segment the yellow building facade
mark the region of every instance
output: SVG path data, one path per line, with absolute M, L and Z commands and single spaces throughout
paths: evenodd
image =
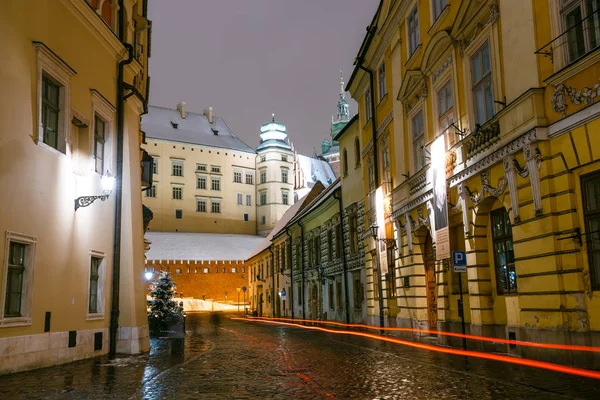
M 0 23 L 5 33 L 0 40 L 9 55 L 0 66 L 0 84 L 4 91 L 0 103 L 0 159 L 4 167 L 0 182 L 4 189 L 0 193 L 0 229 L 4 242 L 0 249 L 0 374 L 58 364 L 108 353 L 138 353 L 150 349 L 145 299 L 142 194 L 142 162 L 140 116 L 145 110 L 148 83 L 147 66 L 150 40 L 146 1 L 27 0 L 1 2 Z
M 357 57 L 355 70 L 348 88 L 359 104 L 362 155 L 365 165 L 366 229 L 377 224 L 379 251 L 372 240 L 367 240 L 367 287 L 370 321 L 375 324 L 382 310 L 386 324 L 423 329 L 461 331 L 459 304 L 461 286 L 467 332 L 504 338 L 547 342 L 598 345 L 598 285 L 600 274 L 595 249 L 599 247 L 596 196 L 599 181 L 597 145 L 594 133 L 598 126 L 597 44 L 596 5 L 594 1 L 427 1 L 381 1 Z M 505 345 L 486 349 L 589 366 L 598 364 L 581 354 L 535 350 Z M 466 252 L 467 273 L 453 272 L 452 251 Z M 377 298 L 383 294 L 383 311 Z

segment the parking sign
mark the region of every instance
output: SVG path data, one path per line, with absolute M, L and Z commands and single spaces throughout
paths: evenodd
M 453 251 L 452 253 L 452 257 L 454 269 L 454 272 L 460 273 L 461 272 L 467 272 L 466 263 L 466 252 L 462 251 Z

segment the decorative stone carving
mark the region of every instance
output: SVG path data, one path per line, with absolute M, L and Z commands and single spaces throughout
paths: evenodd
M 416 175 L 412 176 L 414 177 L 409 178 L 409 192 L 411 196 L 427 186 L 427 170 L 425 169 L 424 168 L 421 172 Z
M 499 121 L 495 120 L 490 125 L 485 128 L 478 128 L 466 142 L 467 150 L 467 160 L 475 155 L 488 149 L 500 140 L 500 128 Z
M 510 155 L 504 159 L 504 163 L 505 180 L 508 184 L 510 195 L 514 223 L 520 222 L 520 216 L 518 198 L 518 193 L 517 182 L 515 174 L 515 163 L 516 161 L 512 155 Z
M 502 178 L 500 186 L 497 188 L 492 187 L 489 183 L 489 176 L 487 171 L 483 171 L 480 175 L 482 188 L 479 193 L 475 193 L 471 192 L 469 188 L 465 186 L 466 191 L 469 193 L 469 196 L 475 205 L 479 205 L 486 195 L 487 194 L 491 195 L 495 197 L 499 197 L 505 190 L 507 186 L 507 181 L 505 177 Z
M 490 5 L 490 13 L 489 20 L 488 24 L 492 24 L 496 23 L 499 18 L 500 14 L 499 8 L 497 2 L 494 0 Z
M 451 55 L 444 61 L 444 62 L 432 75 L 432 80 L 434 84 L 444 72 L 452 65 L 453 61 L 453 59 Z
M 535 143 L 528 143 L 524 148 L 524 152 L 525 158 L 529 172 L 529 175 L 531 184 L 532 194 L 536 217 L 542 215 L 541 192 L 539 170 L 539 164 L 541 161 L 541 154 Z
M 588 105 L 592 103 L 596 97 L 600 96 L 600 83 L 595 84 L 592 88 L 586 87 L 580 90 L 576 89 L 565 84 L 562 83 L 555 87 L 555 89 L 551 99 L 551 103 L 554 111 L 561 113 L 564 118 L 565 114 L 565 111 L 567 107 L 565 94 L 567 95 L 573 104 L 578 105 L 582 103 Z
M 423 98 L 427 98 L 428 96 L 428 90 L 426 82 L 423 82 L 421 93 L 421 97 Z
M 470 44 L 479 34 L 486 26 L 495 24 L 498 21 L 500 14 L 499 8 L 497 3 L 495 0 L 490 3 L 490 14 L 488 20 L 485 24 L 478 23 L 472 35 L 471 39 L 462 40 L 459 42 L 460 50 L 461 57 L 464 57 L 465 50 Z

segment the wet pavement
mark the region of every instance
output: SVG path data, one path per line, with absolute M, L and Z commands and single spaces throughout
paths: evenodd
M 600 381 L 509 364 L 432 352 L 369 339 L 231 319 L 232 314 L 217 317 L 206 314 L 188 314 L 185 355 L 171 355 L 167 340 L 153 338 L 151 354 L 110 360 L 106 356 L 54 367 L 0 377 L 0 399 L 310 399 L 329 398 L 352 399 L 532 399 L 599 398 Z

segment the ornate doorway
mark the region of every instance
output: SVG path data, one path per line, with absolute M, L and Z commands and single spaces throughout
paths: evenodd
M 432 238 L 428 231 L 426 238 L 424 250 L 424 258 L 426 281 L 427 308 L 428 310 L 428 324 L 430 330 L 437 330 L 437 323 L 438 319 L 437 310 L 438 304 L 437 286 L 435 270 L 435 262 L 433 253 Z

